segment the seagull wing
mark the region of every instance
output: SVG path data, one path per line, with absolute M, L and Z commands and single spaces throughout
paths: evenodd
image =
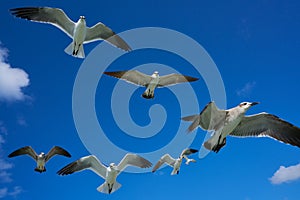
M 247 137 L 251 136 L 258 137 L 270 137 L 285 143 L 300 147 L 300 128 L 297 127 L 283 120 L 278 117 L 271 114 L 265 113 L 261 113 L 249 116 L 245 116 L 240 123 L 230 135 L 240 137 Z
M 93 171 L 97 174 L 104 179 L 106 178 L 106 173 L 107 169 L 106 168 L 94 155 L 89 155 L 91 156 L 87 156 L 80 158 L 80 159 L 69 164 L 64 167 L 57 172 L 57 174 L 62 175 L 68 175 L 78 171 L 83 171 L 81 170 L 89 169 Z
M 45 155 L 45 162 L 49 161 L 51 157 L 52 158 L 55 155 L 62 155 L 67 157 L 71 157 L 71 155 L 64 149 L 58 146 L 53 146 L 55 147 L 52 147 L 50 151 Z
M 31 146 L 27 146 L 23 147 L 15 151 L 8 155 L 9 158 L 21 155 L 26 155 L 26 154 L 33 158 L 36 162 L 38 156 L 36 152 L 35 152 Z
M 139 86 L 144 86 L 146 87 L 150 82 L 152 78 L 149 76 L 138 71 L 134 70 L 130 70 L 128 71 L 122 71 L 108 72 L 104 72 L 104 74 L 117 78 L 124 80 L 127 82 L 138 85 Z
M 152 171 L 153 172 L 154 172 L 162 166 L 160 165 L 163 165 L 165 163 L 173 167 L 174 167 L 175 162 L 176 160 L 168 154 L 165 154 L 165 155 L 160 158 L 160 159 L 153 168 Z
M 73 38 L 73 33 L 75 25 L 75 23 L 71 20 L 69 18 L 64 12 L 63 10 L 57 8 L 43 7 L 25 7 L 21 8 L 16 8 L 10 9 L 11 13 L 15 16 L 20 18 L 25 19 L 32 21 L 45 23 L 49 23 L 55 26 L 60 29 L 64 32 L 70 37 Z
M 181 156 L 187 155 L 185 156 L 198 152 L 198 150 L 189 148 L 187 148 L 183 150 L 181 154 Z
M 100 22 L 98 23 L 92 27 L 86 29 L 86 33 L 85 42 L 83 43 L 87 43 L 99 40 L 104 40 L 117 47 L 122 49 L 126 51 L 130 51 L 131 49 L 129 45 L 120 37 L 113 32 L 110 28 L 103 24 L 103 23 Z
M 138 155 L 129 153 L 127 154 L 126 154 L 120 162 L 117 167 L 120 172 L 128 166 L 130 166 L 129 165 L 138 167 L 143 168 L 148 168 L 152 166 L 151 162 L 150 162 L 142 157 Z
M 170 75 L 160 76 L 160 77 L 158 85 L 158 87 L 161 87 L 168 86 L 180 83 L 187 82 L 192 82 L 198 80 L 198 78 L 196 78 L 188 76 L 177 74 L 168 74 Z
M 188 131 L 190 132 L 192 131 L 198 126 L 205 130 L 216 130 L 223 126 L 224 126 L 225 120 L 227 115 L 227 111 L 218 109 L 215 104 L 214 102 L 209 102 L 201 112 L 200 115 L 196 115 L 184 117 L 183 116 L 182 120 L 187 121 L 193 121 L 191 125 L 189 126 Z

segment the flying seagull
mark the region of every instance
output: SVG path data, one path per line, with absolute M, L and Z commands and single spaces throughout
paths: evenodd
M 198 78 L 196 78 L 179 74 L 171 74 L 163 76 L 159 76 L 159 73 L 156 71 L 150 76 L 142 73 L 136 70 L 130 70 L 128 71 L 122 71 L 108 72 L 104 72 L 104 74 L 117 78 L 124 80 L 127 82 L 138 85 L 138 86 L 142 86 L 146 87 L 146 89 L 142 96 L 147 99 L 154 98 L 154 89 L 157 88 L 173 85 L 184 82 L 192 82 L 198 80 Z
M 33 158 L 37 163 L 37 167 L 34 170 L 41 173 L 46 171 L 45 164 L 55 155 L 62 155 L 67 157 L 71 157 L 71 156 L 67 151 L 62 148 L 58 146 L 56 146 L 52 147 L 50 151 L 46 154 L 43 152 L 42 152 L 38 155 L 31 146 L 25 146 L 15 151 L 8 155 L 9 158 L 22 155 L 26 155 L 26 154 Z
M 104 40 L 117 47 L 122 49 L 126 51 L 130 51 L 131 49 L 127 43 L 120 37 L 114 33 L 111 29 L 100 22 L 92 27 L 86 27 L 86 21 L 84 16 L 80 16 L 79 20 L 75 24 L 64 12 L 64 11 L 58 8 L 44 7 L 24 7 L 20 8 L 14 8 L 9 11 L 15 16 L 24 19 L 36 22 L 47 23 L 51 24 L 62 30 L 64 32 L 70 37 L 71 37 L 73 41 L 65 50 L 66 53 L 75 57 L 82 58 L 86 57 L 83 48 L 83 44 L 99 40 Z
M 227 110 L 221 110 L 217 108 L 214 102 L 209 102 L 199 115 L 195 115 L 181 118 L 185 121 L 192 121 L 192 124 L 189 126 L 188 131 L 191 132 L 198 126 L 205 130 L 215 131 L 211 138 L 204 143 L 205 148 L 212 151 L 217 152 L 226 144 L 226 136 L 247 137 L 270 137 L 279 141 L 296 146 L 300 147 L 300 128 L 297 127 L 285 121 L 274 115 L 264 112 L 248 116 L 245 116 L 246 111 L 251 107 L 258 104 L 258 102 L 242 102 L 237 106 Z
M 147 160 L 135 154 L 127 153 L 123 158 L 117 166 L 115 163 L 110 163 L 109 167 L 104 166 L 97 158 L 96 156 L 92 155 L 87 156 L 83 157 L 76 161 L 69 164 L 58 171 L 57 174 L 62 175 L 66 175 L 71 174 L 75 172 L 84 170 L 89 169 L 93 171 L 98 175 L 104 179 L 105 179 L 105 182 L 97 188 L 98 191 L 104 193 L 108 194 L 112 193 L 120 188 L 121 184 L 116 181 L 117 176 L 129 165 L 138 167 L 143 168 L 148 168 L 153 165 Z
M 171 175 L 179 174 L 180 167 L 183 159 L 184 158 L 186 159 L 186 163 L 184 163 L 188 165 L 191 162 L 197 162 L 193 159 L 189 159 L 187 156 L 194 153 L 198 152 L 198 150 L 187 148 L 188 149 L 184 149 L 180 155 L 179 158 L 176 159 L 172 157 L 168 154 L 166 154 L 160 158 L 160 159 L 153 168 L 152 171 L 153 172 L 154 172 L 158 169 L 165 163 L 172 167 L 173 167 L 173 172 L 172 170 Z

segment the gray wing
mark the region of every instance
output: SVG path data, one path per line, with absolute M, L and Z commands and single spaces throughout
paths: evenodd
M 181 154 L 181 156 L 187 155 L 185 156 L 198 152 L 198 150 L 189 148 L 185 149 L 184 149 Z
M 55 155 L 60 155 L 68 157 L 71 157 L 71 155 L 64 149 L 58 146 L 53 146 L 55 147 L 52 147 L 50 151 L 45 155 L 45 162 L 49 161 L 51 157 L 52 158 Z
M 10 11 L 14 16 L 32 21 L 39 22 L 48 23 L 53 25 L 65 32 L 69 37 L 73 38 L 73 32 L 75 25 L 75 23 L 71 20 L 69 18 L 64 12 L 63 10 L 57 8 L 43 7 L 24 7 L 22 8 L 16 8 L 10 9 Z
M 103 23 L 100 22 L 98 23 L 92 27 L 86 29 L 86 33 L 85 42 L 83 43 L 87 43 L 99 40 L 104 40 L 117 47 L 122 49 L 126 51 L 130 51 L 131 49 L 129 45 L 120 37 L 113 32 L 110 28 L 103 24 Z
M 216 106 L 214 102 L 209 102 L 201 112 L 200 115 L 196 115 L 184 117 L 183 116 L 182 120 L 187 121 L 193 121 L 191 125 L 189 126 L 188 131 L 190 132 L 192 131 L 198 126 L 205 130 L 216 130 L 220 128 L 220 127 L 224 125 L 227 113 L 227 111 L 223 110 L 219 110 Z
M 165 155 L 160 158 L 160 159 L 153 168 L 152 171 L 153 172 L 154 172 L 162 166 L 160 165 L 163 165 L 165 163 L 169 165 L 170 166 L 174 167 L 175 162 L 176 160 L 168 154 L 165 154 Z
M 9 157 L 9 158 L 21 155 L 26 155 L 26 154 L 33 158 L 36 162 L 38 156 L 36 152 L 35 152 L 31 146 L 26 146 L 21 148 L 17 150 L 16 150 L 7 156 Z
M 129 165 L 138 167 L 143 168 L 148 168 L 152 166 L 152 163 L 147 160 L 139 155 L 127 153 L 120 162 L 117 167 L 120 172 L 128 166 L 130 166 Z
M 104 74 L 117 78 L 124 80 L 127 82 L 138 85 L 139 86 L 144 86 L 146 87 L 150 82 L 152 78 L 149 76 L 138 71 L 134 70 L 130 70 L 128 71 L 122 71 L 108 72 L 104 72 Z
M 291 144 L 291 145 L 300 147 L 300 128 L 297 127 L 283 120 L 276 116 L 266 113 L 260 113 L 258 114 L 249 116 L 245 116 L 235 130 L 230 134 L 231 136 L 246 137 L 252 136 L 257 137 L 270 137 L 285 143 Z
M 81 170 L 89 169 L 93 171 L 97 174 L 104 179 L 106 178 L 106 167 L 93 155 L 89 155 L 91 156 L 87 156 L 80 158 L 80 159 L 69 164 L 64 167 L 57 172 L 57 174 L 62 175 L 68 175 L 78 171 L 83 171 Z
M 180 83 L 187 82 L 191 82 L 196 81 L 199 79 L 197 78 L 196 78 L 188 76 L 177 74 L 168 74 L 170 75 L 160 76 L 160 77 L 158 85 L 158 87 L 161 87 L 168 86 Z

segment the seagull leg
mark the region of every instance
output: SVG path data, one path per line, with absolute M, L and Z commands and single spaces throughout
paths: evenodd
M 217 154 L 220 150 L 220 149 L 226 145 L 226 138 L 227 137 L 223 138 L 222 142 L 220 142 L 221 138 L 221 134 L 218 141 L 218 143 L 213 147 L 212 151 L 216 152 Z

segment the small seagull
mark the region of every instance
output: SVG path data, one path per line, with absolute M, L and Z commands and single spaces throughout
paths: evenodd
M 104 179 L 105 179 L 105 182 L 97 188 L 98 191 L 103 193 L 110 194 L 117 190 L 121 187 L 121 184 L 116 181 L 117 176 L 128 166 L 134 166 L 142 168 L 148 168 L 153 165 L 147 160 L 135 154 L 127 153 L 123 158 L 117 166 L 115 163 L 110 163 L 109 167 L 104 166 L 97 158 L 96 156 L 92 155 L 83 157 L 78 160 L 67 165 L 57 172 L 57 174 L 62 175 L 66 175 L 71 174 L 75 172 L 84 170 L 89 169 L 93 171 L 98 175 Z
M 66 53 L 75 57 L 82 58 L 86 57 L 83 48 L 83 44 L 99 40 L 104 40 L 117 47 L 122 49 L 126 51 L 130 51 L 131 49 L 127 43 L 120 37 L 114 33 L 111 29 L 100 22 L 92 27 L 86 27 L 86 21 L 84 16 L 80 16 L 79 20 L 75 24 L 64 12 L 64 11 L 58 8 L 44 7 L 24 7 L 20 8 L 14 8 L 9 11 L 15 16 L 24 19 L 36 22 L 47 23 L 51 24 L 55 26 L 60 29 L 73 39 L 73 41 L 65 50 Z
M 198 126 L 205 130 L 210 130 L 214 132 L 211 138 L 204 143 L 204 147 L 217 153 L 226 143 L 226 137 L 229 135 L 239 137 L 269 137 L 285 143 L 300 147 L 300 128 L 297 127 L 285 121 L 274 115 L 264 112 L 248 116 L 245 116 L 246 111 L 253 106 L 258 104 L 258 102 L 243 102 L 233 108 L 226 110 L 221 110 L 217 108 L 214 102 L 210 102 L 202 111 L 199 115 L 195 115 L 181 118 L 185 121 L 192 121 L 192 123 L 187 130 L 191 132 Z
M 128 71 L 122 71 L 108 72 L 104 72 L 104 74 L 117 78 L 124 80 L 127 82 L 138 85 L 138 86 L 142 86 L 146 87 L 146 91 L 141 96 L 147 99 L 151 99 L 154 98 L 154 89 L 157 88 L 173 85 L 184 82 L 191 82 L 199 80 L 196 78 L 179 74 L 171 74 L 163 76 L 159 76 L 159 73 L 156 71 L 150 76 L 142 73 L 136 70 L 130 70 Z
M 180 155 L 179 158 L 176 159 L 172 157 L 168 154 L 166 154 L 160 158 L 160 159 L 153 168 L 152 171 L 153 172 L 154 172 L 158 169 L 165 163 L 172 167 L 173 167 L 173 169 L 171 173 L 171 175 L 179 174 L 180 167 L 182 163 L 183 158 L 187 159 L 186 160 L 186 165 L 189 165 L 190 162 L 195 162 L 197 161 L 193 159 L 189 159 L 187 156 L 194 153 L 198 152 L 198 150 L 187 148 L 188 149 L 184 149 Z
M 33 158 L 37 163 L 37 167 L 34 170 L 41 173 L 46 171 L 45 164 L 55 155 L 62 155 L 67 157 L 71 157 L 71 156 L 67 151 L 62 148 L 58 146 L 56 146 L 52 147 L 50 151 L 46 154 L 43 152 L 42 152 L 38 155 L 33 149 L 31 146 L 25 146 L 15 151 L 8 155 L 9 158 L 21 155 L 26 155 L 26 154 Z

